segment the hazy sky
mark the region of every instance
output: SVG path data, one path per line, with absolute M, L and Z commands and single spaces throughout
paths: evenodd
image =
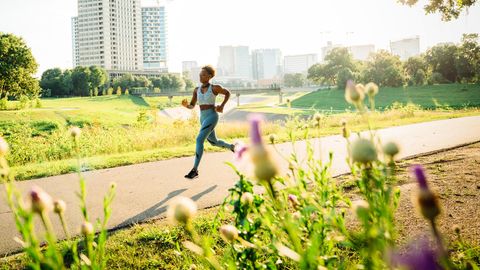
M 200 64 L 217 64 L 219 45 L 248 45 L 250 49 L 267 48 L 280 48 L 284 55 L 311 53 L 319 53 L 329 39 L 337 44 L 352 45 L 375 44 L 377 48 L 388 49 L 389 41 L 419 35 L 422 51 L 439 42 L 459 42 L 462 33 L 480 32 L 480 3 L 473 7 L 457 20 L 448 23 L 440 21 L 440 15 L 425 15 L 422 7 L 425 1 L 419 0 L 420 4 L 413 7 L 402 6 L 395 0 L 245 0 L 170 0 L 166 3 L 168 23 L 168 68 L 175 73 L 181 71 L 181 61 L 196 60 Z M 71 16 L 77 16 L 77 0 L 0 0 L 0 32 L 12 33 L 24 38 L 39 64 L 39 74 L 50 67 L 72 68 Z M 147 5 L 156 2 L 151 0 L 141 0 Z

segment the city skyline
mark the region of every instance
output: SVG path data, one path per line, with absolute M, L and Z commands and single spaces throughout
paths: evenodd
M 402 6 L 393 0 L 380 2 L 372 0 L 358 1 L 348 0 L 331 3 L 317 3 L 320 1 L 300 0 L 294 5 L 289 2 L 267 0 L 258 2 L 252 0 L 232 1 L 211 0 L 202 2 L 190 0 L 177 0 L 165 2 L 169 20 L 168 31 L 168 69 L 172 72 L 181 72 L 181 61 L 194 60 L 200 65 L 207 64 L 216 65 L 219 57 L 218 47 L 228 45 L 246 45 L 252 50 L 270 48 L 279 48 L 284 55 L 308 54 L 313 53 L 321 56 L 321 49 L 329 41 L 346 46 L 369 44 L 375 45 L 375 49 L 389 49 L 389 42 L 420 35 L 420 52 L 438 43 L 449 42 L 459 43 L 462 33 L 480 32 L 480 5 L 476 5 L 469 9 L 469 13 L 461 15 L 459 19 L 451 22 L 441 22 L 439 14 L 425 15 L 421 3 L 413 7 Z M 5 0 L 0 5 L 0 31 L 14 34 L 23 38 L 31 49 L 39 65 L 38 76 L 46 69 L 57 67 L 64 68 L 72 68 L 72 33 L 71 20 L 77 13 L 76 0 L 50 0 L 46 6 L 44 2 L 29 0 Z M 156 2 L 143 0 L 143 7 Z M 30 17 L 29 22 L 19 19 L 23 16 Z

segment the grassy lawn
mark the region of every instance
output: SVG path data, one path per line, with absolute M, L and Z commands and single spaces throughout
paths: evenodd
M 388 87 L 380 88 L 379 92 L 375 99 L 376 107 L 381 110 L 386 108 L 397 102 L 405 104 L 410 103 L 416 104 L 426 109 L 430 109 L 444 107 L 458 108 L 469 107 L 480 107 L 480 85 L 466 84 L 448 84 L 446 85 L 438 85 L 400 88 L 392 88 Z M 336 112 L 355 109 L 351 105 L 345 102 L 344 94 L 343 90 L 332 89 L 330 90 L 321 90 L 304 95 L 299 98 L 292 101 L 292 107 L 296 108 L 313 109 L 321 111 L 331 111 Z

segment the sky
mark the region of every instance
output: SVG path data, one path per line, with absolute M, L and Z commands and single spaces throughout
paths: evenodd
M 219 47 L 223 45 L 240 45 L 249 46 L 250 50 L 265 48 L 279 48 L 284 55 L 315 53 L 320 54 L 327 41 L 331 41 L 335 44 L 352 45 L 374 44 L 377 49 L 389 49 L 389 42 L 419 35 L 421 52 L 438 43 L 447 42 L 459 43 L 463 33 L 480 33 L 480 3 L 473 6 L 458 19 L 451 22 L 443 22 L 439 14 L 425 15 L 423 7 L 427 0 L 420 0 L 416 6 L 410 7 L 401 5 L 394 0 L 232 0 L 162 0 L 167 12 L 168 64 L 170 72 L 181 72 L 181 61 L 195 60 L 200 64 L 217 64 Z M 38 77 L 46 69 L 57 67 L 64 69 L 72 67 L 71 17 L 77 16 L 77 0 L 0 0 L 0 32 L 12 33 L 22 37 L 30 48 L 39 65 Z M 156 0 L 142 0 L 142 6 L 156 4 Z

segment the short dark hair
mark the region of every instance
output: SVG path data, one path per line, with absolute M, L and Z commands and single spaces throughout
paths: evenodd
M 214 77 L 216 72 L 214 68 L 210 65 L 205 65 L 207 66 L 203 66 L 202 69 L 203 71 L 204 69 L 207 73 L 213 77 Z

